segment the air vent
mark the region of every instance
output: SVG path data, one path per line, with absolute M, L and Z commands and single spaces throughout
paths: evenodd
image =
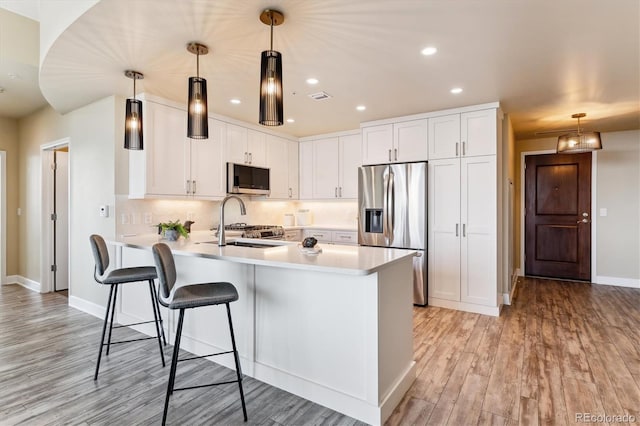
M 323 91 L 307 95 L 313 99 L 317 101 L 328 99 L 332 97 L 332 96 L 327 93 Z

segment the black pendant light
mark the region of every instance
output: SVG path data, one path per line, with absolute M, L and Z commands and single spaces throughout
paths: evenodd
M 126 70 L 124 74 L 127 77 L 133 79 L 133 98 L 127 98 L 126 103 L 125 128 L 124 148 L 131 150 L 143 150 L 143 120 L 142 101 L 136 99 L 136 80 L 144 78 L 143 74 L 132 70 Z
M 208 47 L 200 43 L 192 42 L 187 45 L 188 51 L 196 55 L 197 59 L 197 72 L 196 77 L 189 77 L 188 106 L 188 114 L 187 137 L 195 139 L 208 139 L 208 116 L 206 80 L 199 77 L 199 56 L 208 54 Z
M 283 100 L 282 77 L 282 56 L 280 52 L 273 50 L 273 26 L 281 25 L 284 21 L 284 16 L 281 12 L 274 10 L 266 9 L 261 13 L 260 18 L 261 22 L 270 26 L 270 50 L 263 51 L 261 57 L 260 101 L 259 123 L 266 126 L 279 126 L 283 124 Z

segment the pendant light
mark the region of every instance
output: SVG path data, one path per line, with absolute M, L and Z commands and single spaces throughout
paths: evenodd
M 142 101 L 136 99 L 136 80 L 144 78 L 143 74 L 132 70 L 125 70 L 124 75 L 133 80 L 133 98 L 127 98 L 126 103 L 125 128 L 124 148 L 131 150 L 143 150 L 143 122 Z
M 600 132 L 582 132 L 580 128 L 580 118 L 586 117 L 585 113 L 572 114 L 572 118 L 576 118 L 578 121 L 578 127 L 577 132 L 574 132 L 563 135 L 558 138 L 557 147 L 557 153 L 580 153 L 603 149 L 600 136 Z
M 282 78 L 282 56 L 280 52 L 273 50 L 273 27 L 280 25 L 284 22 L 284 16 L 281 12 L 274 10 L 266 9 L 261 13 L 260 18 L 261 22 L 270 26 L 270 50 L 263 51 L 261 57 L 260 101 L 259 123 L 266 126 L 279 126 L 283 124 L 283 101 Z
M 187 45 L 188 51 L 196 55 L 197 59 L 197 70 L 196 77 L 189 77 L 188 104 L 188 114 L 187 137 L 195 139 L 208 139 L 208 117 L 207 96 L 206 79 L 199 77 L 199 56 L 208 54 L 208 47 L 200 43 L 192 42 Z

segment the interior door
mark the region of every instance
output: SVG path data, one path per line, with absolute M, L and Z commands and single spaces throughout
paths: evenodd
M 55 175 L 54 179 L 55 191 L 54 211 L 56 219 L 54 223 L 54 262 L 55 267 L 54 280 L 54 291 L 64 290 L 68 288 L 69 275 L 68 274 L 68 254 L 69 250 L 68 239 L 68 219 L 69 215 L 68 208 L 68 152 L 62 151 L 57 151 L 54 153 L 55 163 Z
M 580 154 L 554 154 L 531 156 L 526 156 L 525 185 L 525 274 L 529 275 L 591 281 L 591 152 Z

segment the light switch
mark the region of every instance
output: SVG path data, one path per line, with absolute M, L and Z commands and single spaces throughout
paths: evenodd
M 606 217 L 608 213 L 607 208 L 600 208 L 600 216 L 602 217 Z

